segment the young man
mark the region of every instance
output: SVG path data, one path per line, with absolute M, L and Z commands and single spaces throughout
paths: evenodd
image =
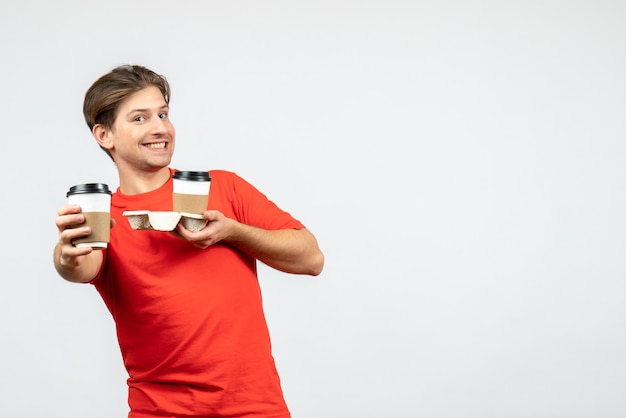
M 286 418 L 291 416 L 285 403 L 271 352 L 270 339 L 262 308 L 261 295 L 256 273 L 256 260 L 287 273 L 319 275 L 325 261 L 315 238 L 300 222 L 278 207 L 251 185 L 234 173 L 218 170 L 211 171 L 212 182 L 208 206 L 204 216 L 208 222 L 205 228 L 195 233 L 179 226 L 172 232 L 133 230 L 121 213 L 127 210 L 172 211 L 172 175 L 176 170 L 169 167 L 175 144 L 175 130 L 168 116 L 170 89 L 165 78 L 141 66 L 120 66 L 98 79 L 87 91 L 84 103 L 84 115 L 96 141 L 115 162 L 119 175 L 119 187 L 112 197 L 111 214 L 113 225 L 109 247 L 103 251 L 73 247 L 73 239 L 89 234 L 80 207 L 67 205 L 60 208 L 56 222 L 60 238 L 54 250 L 54 265 L 61 276 L 69 281 L 93 284 L 113 316 L 124 363 L 129 375 L 129 418 L 174 417 L 231 417 Z

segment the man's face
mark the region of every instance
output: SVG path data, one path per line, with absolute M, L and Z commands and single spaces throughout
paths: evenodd
M 115 121 L 111 129 L 106 132 L 107 146 L 119 170 L 139 172 L 154 172 L 170 164 L 173 153 L 175 142 L 175 130 L 169 118 L 169 109 L 158 87 L 150 86 L 130 95 L 119 107 Z

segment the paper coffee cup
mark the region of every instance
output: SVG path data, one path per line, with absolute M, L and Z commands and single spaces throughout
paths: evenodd
M 177 212 L 195 214 L 203 214 L 207 209 L 210 188 L 211 182 L 211 178 L 208 171 L 176 171 L 173 176 L 173 211 Z
M 85 222 L 81 227 L 86 225 L 91 228 L 91 232 L 88 236 L 75 239 L 71 242 L 77 247 L 91 247 L 95 249 L 105 249 L 110 241 L 110 213 L 111 193 L 107 184 L 99 183 L 89 183 L 72 186 L 67 193 L 68 203 L 79 205 L 85 218 Z

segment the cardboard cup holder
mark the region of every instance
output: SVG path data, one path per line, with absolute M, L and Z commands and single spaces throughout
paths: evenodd
M 151 211 L 141 210 L 139 211 L 125 211 L 122 215 L 128 218 L 131 228 L 135 230 L 146 230 L 169 231 L 174 230 L 179 223 L 189 231 L 196 232 L 204 228 L 207 222 L 203 215 L 181 212 Z

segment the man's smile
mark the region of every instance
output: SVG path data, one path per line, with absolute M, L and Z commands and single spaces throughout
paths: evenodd
M 167 142 L 161 142 L 157 143 L 153 143 L 145 144 L 142 146 L 152 149 L 165 149 L 167 146 Z

